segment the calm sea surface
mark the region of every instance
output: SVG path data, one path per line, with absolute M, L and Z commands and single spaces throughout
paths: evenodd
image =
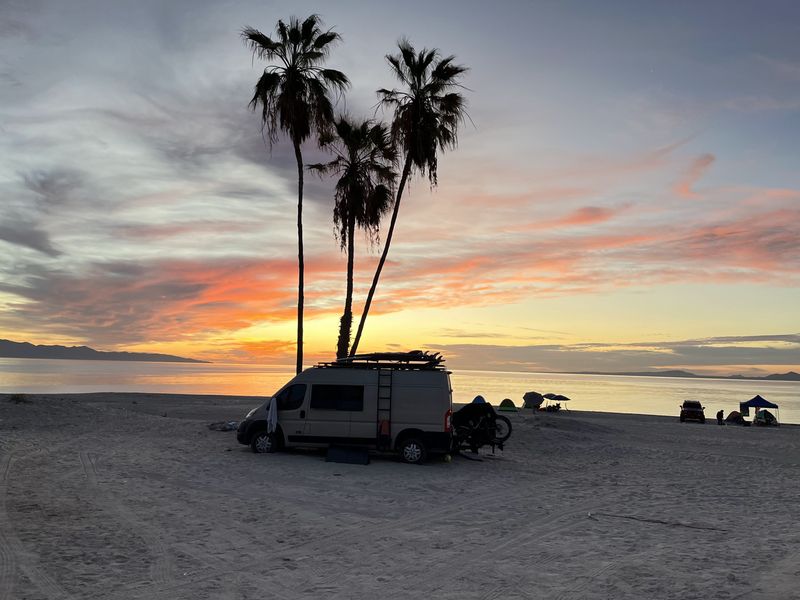
M 711 419 L 720 408 L 727 413 L 738 408 L 738 403 L 759 394 L 780 406 L 779 417 L 783 423 L 800 423 L 800 384 L 795 382 L 753 381 L 588 375 L 475 371 L 454 371 L 452 377 L 454 402 L 466 403 L 479 393 L 496 406 L 503 398 L 510 398 L 520 407 L 525 391 L 551 392 L 565 395 L 572 399 L 566 406 L 570 409 L 677 416 L 679 404 L 685 399 L 699 399 L 706 408 L 706 416 Z M 270 395 L 293 376 L 292 367 L 266 367 L 255 365 L 225 364 L 162 363 L 0 358 L 0 393 L 144 392 L 186 394 Z

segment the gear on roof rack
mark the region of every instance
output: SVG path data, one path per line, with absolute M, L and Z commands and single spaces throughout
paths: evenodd
M 317 366 L 323 368 L 351 368 L 413 370 L 440 370 L 444 368 L 442 364 L 445 360 L 439 352 L 434 353 L 417 350 L 406 352 L 388 352 L 360 354 L 343 358 L 330 362 L 321 362 Z

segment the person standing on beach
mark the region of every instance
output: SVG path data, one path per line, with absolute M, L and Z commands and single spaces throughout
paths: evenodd
M 724 412 L 723 410 L 719 410 L 716 415 L 718 425 L 724 425 L 723 416 L 724 416 Z

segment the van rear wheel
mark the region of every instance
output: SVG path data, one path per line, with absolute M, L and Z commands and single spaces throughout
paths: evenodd
M 423 442 L 419 438 L 411 437 L 402 441 L 398 448 L 403 461 L 410 464 L 421 464 L 425 462 L 427 455 L 427 450 Z
M 254 435 L 251 441 L 251 448 L 254 453 L 273 453 L 277 451 L 278 443 L 277 437 L 275 433 L 269 433 L 265 430 L 262 430 Z

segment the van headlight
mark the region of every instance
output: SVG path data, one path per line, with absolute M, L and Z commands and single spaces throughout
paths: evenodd
M 258 408 L 257 406 L 256 408 L 255 408 L 248 412 L 245 418 L 245 419 L 249 419 L 250 418 L 257 412 Z

